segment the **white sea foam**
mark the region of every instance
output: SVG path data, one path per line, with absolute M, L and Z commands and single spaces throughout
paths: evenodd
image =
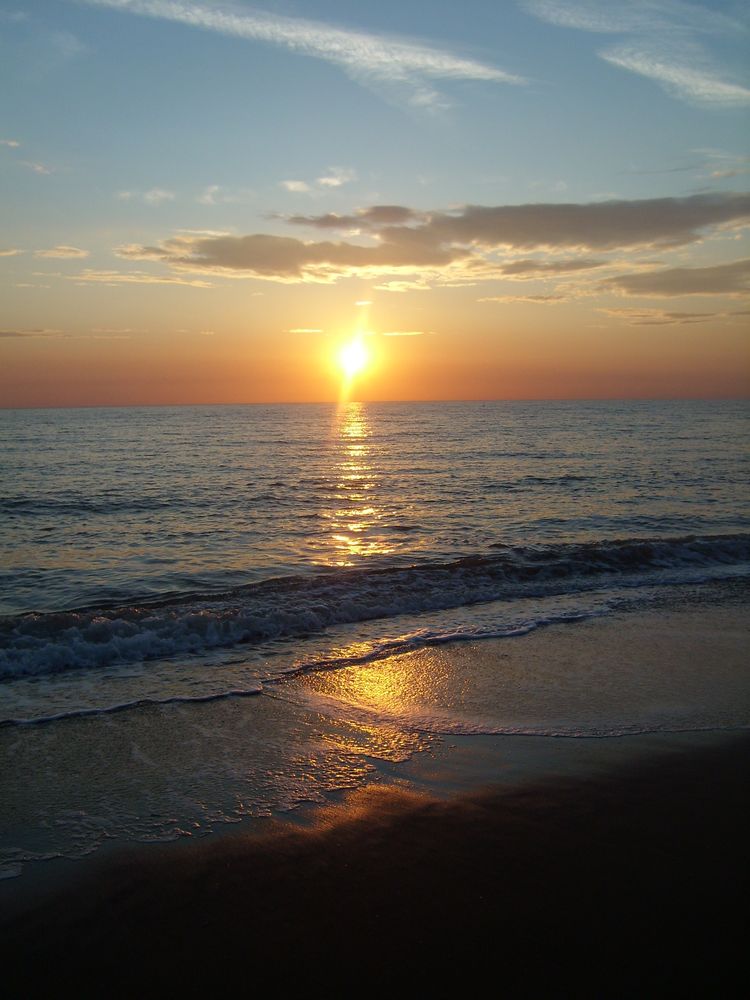
M 214 597 L 194 595 L 166 601 L 7 618 L 0 624 L 0 680 L 72 670 L 98 670 L 113 665 L 138 664 L 145 661 L 321 632 L 330 626 L 459 607 L 476 603 L 581 592 L 596 587 L 637 587 L 702 581 L 749 572 L 750 535 L 733 535 L 515 547 L 503 547 L 497 554 L 473 556 L 447 563 L 428 563 L 401 569 L 328 573 L 309 578 L 285 578 L 245 587 Z

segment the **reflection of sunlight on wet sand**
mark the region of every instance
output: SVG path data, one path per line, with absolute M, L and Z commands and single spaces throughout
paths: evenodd
M 461 672 L 455 670 L 452 657 L 441 649 L 428 649 L 397 655 L 373 663 L 357 665 L 329 672 L 314 673 L 304 678 L 304 685 L 323 701 L 328 699 L 373 713 L 382 721 L 407 722 L 411 717 L 437 709 L 443 715 L 461 709 L 463 680 Z M 369 648 L 367 644 L 353 644 L 338 654 L 353 658 L 366 654 Z M 361 716 L 358 721 L 367 724 Z
M 334 432 L 334 460 L 331 475 L 336 505 L 333 509 L 324 511 L 321 516 L 329 522 L 330 530 L 325 533 L 326 547 L 322 560 L 328 565 L 345 567 L 356 565 L 364 558 L 385 555 L 394 550 L 393 546 L 387 544 L 381 533 L 374 534 L 384 515 L 380 507 L 371 502 L 370 495 L 377 485 L 379 476 L 372 462 L 371 447 L 368 441 L 372 433 L 364 404 L 357 402 L 341 403 L 337 411 Z
M 381 720 L 370 724 L 362 719 L 338 720 L 337 729 L 321 734 L 327 747 L 342 756 L 360 755 L 395 762 L 405 761 L 416 752 L 427 749 L 430 740 L 426 735 L 389 725 L 384 725 Z
M 374 662 L 309 675 L 304 681 L 314 700 L 350 708 L 356 722 L 382 721 L 390 727 L 402 725 L 424 732 L 519 732 L 546 735 L 586 736 L 746 727 L 750 716 L 750 697 L 746 662 L 746 629 L 737 626 L 742 617 L 735 608 L 718 607 L 696 616 L 694 611 L 647 611 L 555 625 L 516 637 L 457 643 L 419 649 Z

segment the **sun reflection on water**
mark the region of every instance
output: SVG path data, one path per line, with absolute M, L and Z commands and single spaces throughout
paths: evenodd
M 322 562 L 330 566 L 350 567 L 360 564 L 363 559 L 387 555 L 394 550 L 394 545 L 388 541 L 383 531 L 384 509 L 375 499 L 381 475 L 377 467 L 375 452 L 371 441 L 372 429 L 364 403 L 349 401 L 341 404 L 337 410 L 334 428 L 331 472 L 332 506 L 320 514 L 329 525 L 323 536 Z

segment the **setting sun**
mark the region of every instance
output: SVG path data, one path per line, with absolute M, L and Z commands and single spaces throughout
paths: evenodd
M 361 341 L 355 340 L 348 343 L 342 347 L 339 353 L 339 363 L 343 371 L 347 378 L 351 378 L 362 371 L 367 365 L 369 361 L 369 352 Z

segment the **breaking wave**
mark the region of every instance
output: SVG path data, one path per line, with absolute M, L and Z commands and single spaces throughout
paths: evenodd
M 451 562 L 425 563 L 405 568 L 324 572 L 312 577 L 284 577 L 244 586 L 217 595 L 189 593 L 115 607 L 90 607 L 52 613 L 36 612 L 0 620 L 0 680 L 51 674 L 78 669 L 94 669 L 180 655 L 197 654 L 234 645 L 305 636 L 325 630 L 329 626 L 439 610 L 492 601 L 570 593 L 595 588 L 692 583 L 750 572 L 750 535 L 736 534 L 649 539 L 609 540 L 591 543 L 516 546 L 494 545 L 492 553 L 471 555 Z

